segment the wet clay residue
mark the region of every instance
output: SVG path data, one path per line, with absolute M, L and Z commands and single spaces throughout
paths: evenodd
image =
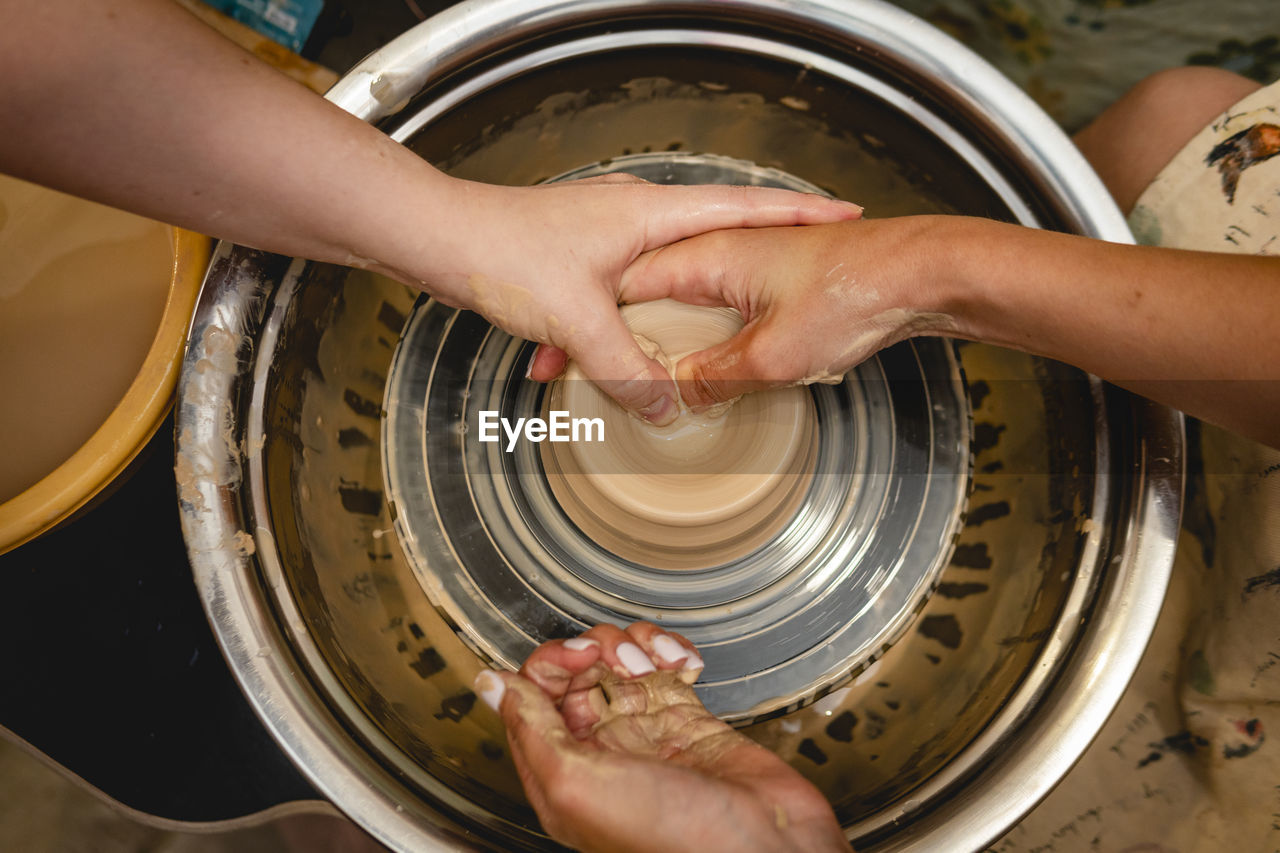
M 678 671 L 660 670 L 638 678 L 624 679 L 611 676 L 604 678 L 587 698 L 600 719 L 592 729 L 596 739 L 619 751 L 635 754 L 654 754 L 658 749 L 658 757 L 667 758 L 669 753 L 680 752 L 685 762 L 712 765 L 726 753 L 747 743 L 746 739 L 706 710 L 688 682 L 697 675 Z M 651 727 L 634 725 L 636 716 L 657 717 L 676 716 L 678 722 L 673 726 L 669 718 L 665 725 L 679 734 L 654 741 Z
M 785 102 L 772 102 L 755 92 L 730 91 L 728 86 L 685 82 L 659 77 L 644 77 L 629 81 L 616 90 L 569 91 L 547 97 L 530 112 L 484 128 L 450 157 L 432 150 L 424 154 L 455 177 L 525 186 L 608 157 L 647 151 L 678 150 L 725 155 L 776 168 L 818 183 L 828 192 L 861 204 L 875 217 L 957 212 L 939 197 L 932 175 L 927 192 L 905 171 L 909 163 L 884 160 L 884 143 L 867 136 L 855 138 L 836 132 L 820 118 Z M 413 141 L 419 145 L 432 141 L 425 137 Z M 526 103 L 508 105 L 525 111 Z
M 816 428 L 811 398 L 803 387 L 750 394 L 729 407 L 698 415 L 685 409 L 673 424 L 658 428 L 628 415 L 571 365 L 547 393 L 548 410 L 568 411 L 573 418 L 599 418 L 604 424 L 604 441 L 542 444 L 542 455 L 552 490 L 570 518 L 594 541 L 621 557 L 661 569 L 703 568 L 731 561 L 766 542 L 791 518 L 811 479 L 816 449 Z M 623 307 L 624 320 L 648 351 L 669 367 L 685 355 L 723 341 L 741 329 L 741 317 L 731 309 L 697 307 L 664 300 Z

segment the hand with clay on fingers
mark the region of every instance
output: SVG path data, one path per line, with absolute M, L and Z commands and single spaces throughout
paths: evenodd
M 949 316 L 927 306 L 932 269 L 925 248 L 935 216 L 834 223 L 803 228 L 767 228 L 707 233 L 643 253 L 623 274 L 620 295 L 625 304 L 668 298 L 695 305 L 732 307 L 741 314 L 745 325 L 739 333 L 722 344 L 683 357 L 674 368 L 679 394 L 686 406 L 695 411 L 732 400 L 748 392 L 801 384 L 838 381 L 844 373 L 882 348 L 914 335 L 947 333 L 955 326 Z M 531 378 L 551 379 L 563 364 L 563 354 L 544 347 L 537 353 Z
M 601 624 L 574 639 L 544 643 L 529 658 L 518 674 L 483 671 L 475 682 L 479 695 L 501 714 L 524 789 L 547 832 L 559 842 L 586 851 L 673 853 L 677 851 L 849 851 L 849 846 L 831 808 L 818 790 L 787 763 L 708 713 L 690 687 L 702 669 L 702 660 L 688 640 L 647 623 L 635 623 L 625 630 Z
M 944 334 L 953 330 L 952 318 L 927 304 L 933 296 L 928 287 L 935 274 L 920 247 L 928 243 L 931 216 L 840 223 L 800 229 L 784 228 L 726 231 L 699 236 L 643 254 L 623 275 L 622 299 L 629 304 L 667 297 L 696 305 L 729 306 L 741 312 L 745 325 L 738 334 L 724 343 L 682 358 L 674 370 L 683 401 L 694 410 L 733 399 L 747 392 L 804 383 L 838 381 L 844 373 L 882 348 L 917 334 Z
M 853 205 L 776 189 L 716 186 L 658 186 L 620 173 L 585 180 L 520 188 L 468 184 L 465 206 L 457 208 L 471 225 L 458 233 L 471 235 L 450 248 L 451 258 L 421 254 L 433 267 L 389 265 L 398 278 L 417 284 L 450 304 L 471 308 L 511 334 L 554 347 L 534 362 L 531 377 L 548 379 L 563 369 L 565 353 L 576 361 L 587 376 L 624 407 L 657 424 L 667 424 L 677 416 L 675 387 L 668 372 L 633 341 L 617 311 L 623 272 L 641 253 L 713 229 L 823 223 L 857 217 L 861 209 Z

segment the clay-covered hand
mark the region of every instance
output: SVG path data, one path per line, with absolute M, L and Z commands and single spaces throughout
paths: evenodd
M 831 808 L 818 790 L 785 762 L 707 712 L 690 687 L 702 669 L 702 661 L 688 640 L 647 623 L 635 623 L 625 630 L 600 624 L 576 639 L 544 643 L 530 657 L 518 675 L 485 671 L 477 680 L 477 691 L 501 713 L 524 788 L 546 831 L 558 841 L 585 851 L 784 851 L 846 851 L 850 849 Z
M 388 263 L 397 278 L 417 283 L 448 304 L 472 308 L 509 333 L 555 347 L 555 365 L 541 364 L 542 374 L 559 372 L 566 351 L 603 390 L 627 408 L 659 425 L 676 417 L 675 388 L 668 373 L 636 345 L 617 312 L 622 273 L 643 252 L 713 229 L 821 223 L 856 218 L 860 208 L 814 196 L 766 188 L 657 186 L 626 175 L 611 175 L 587 180 L 521 188 L 458 183 L 463 194 L 454 202 L 460 221 L 446 257 L 439 252 L 418 252 L 400 264 Z
M 723 231 L 696 237 L 643 254 L 624 274 L 622 296 L 627 303 L 667 297 L 698 305 L 730 306 L 740 311 L 746 324 L 739 334 L 720 345 L 684 357 L 675 368 L 681 396 L 694 409 L 737 397 L 745 392 L 806 382 L 833 381 L 881 348 L 915 335 L 954 332 L 953 318 L 932 306 L 938 300 L 930 285 L 942 276 L 929 249 L 937 217 L 910 217 L 829 224 L 808 228 Z

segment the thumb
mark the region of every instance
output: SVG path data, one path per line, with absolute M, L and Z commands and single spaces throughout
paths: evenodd
M 573 826 L 567 823 L 553 806 L 552 786 L 565 783 L 565 761 L 583 749 L 569 731 L 563 718 L 548 695 L 532 682 L 518 675 L 509 673 L 494 673 L 504 684 L 498 710 L 506 729 L 513 760 L 526 795 L 547 832 L 562 842 L 572 843 Z
M 530 766 L 531 774 L 536 777 L 560 760 L 555 753 L 576 743 L 559 711 L 550 697 L 533 682 L 522 676 L 511 673 L 494 673 L 504 684 L 498 706 L 498 711 L 506 728 L 512 748 Z
M 670 374 L 661 364 L 645 355 L 614 307 L 596 329 L 580 335 L 565 348 L 585 375 L 624 408 L 657 425 L 665 425 L 677 418 L 676 390 Z
M 789 384 L 787 381 L 767 376 L 766 371 L 770 372 L 767 323 L 755 322 L 747 325 L 735 336 L 719 344 L 686 356 L 677 363 L 675 374 L 682 400 L 690 409 L 697 410 L 735 399 L 746 393 Z

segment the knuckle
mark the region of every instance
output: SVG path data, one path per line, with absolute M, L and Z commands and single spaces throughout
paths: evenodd
M 616 400 L 625 406 L 635 408 L 644 406 L 654 402 L 660 395 L 660 390 L 652 379 L 646 374 L 628 379 L 611 382 L 606 391 Z
M 717 402 L 727 399 L 723 381 L 710 378 L 704 375 L 695 377 L 695 386 L 697 390 L 697 394 L 704 399 Z

